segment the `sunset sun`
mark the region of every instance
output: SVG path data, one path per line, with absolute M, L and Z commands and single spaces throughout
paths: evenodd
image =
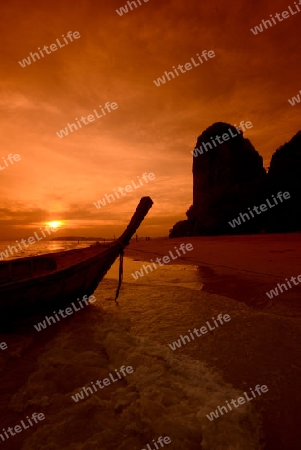
M 46 225 L 51 228 L 59 228 L 63 226 L 63 222 L 61 221 L 49 221 L 51 222 L 46 222 Z

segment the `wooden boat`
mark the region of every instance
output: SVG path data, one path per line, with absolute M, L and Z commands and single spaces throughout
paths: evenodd
M 41 312 L 50 308 L 56 308 L 61 305 L 67 304 L 85 295 L 89 296 L 93 294 L 98 285 L 119 255 L 123 255 L 123 251 L 147 214 L 153 203 L 150 197 L 143 197 L 140 202 L 127 228 L 117 240 L 108 245 L 95 244 L 87 248 L 71 250 L 31 257 L 22 258 L 0 262 L 0 321 L 6 320 L 18 317 L 27 317 L 36 312 Z

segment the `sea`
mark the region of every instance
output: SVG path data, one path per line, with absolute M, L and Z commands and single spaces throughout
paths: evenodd
M 80 244 L 76 241 L 53 241 L 44 239 L 31 245 L 27 244 L 27 248 L 21 244 L 20 244 L 23 249 L 24 250 L 20 250 L 15 240 L 0 241 L 0 254 L 7 251 L 9 246 L 18 248 L 16 249 L 18 250 L 17 254 L 13 248 L 9 254 L 10 256 L 7 258 L 2 255 L 2 260 L 7 260 L 11 259 L 22 258 L 30 256 L 36 256 L 41 254 L 57 252 L 61 251 L 87 247 L 96 241 L 82 241 Z
M 69 449 L 74 450 L 157 450 L 155 443 L 160 436 L 168 436 L 172 442 L 165 447 L 175 450 L 255 450 L 276 448 L 278 422 L 270 422 L 269 415 L 279 404 L 269 404 L 269 392 L 222 415 L 212 421 L 207 418 L 211 412 L 259 384 L 270 387 L 280 363 L 275 359 L 275 369 L 265 366 L 267 351 L 274 355 L 274 344 L 279 336 L 278 318 L 254 309 L 233 299 L 204 291 L 198 265 L 166 265 L 136 280 L 132 275 L 145 262 L 145 258 L 131 258 L 125 255 L 123 282 L 118 300 L 114 300 L 118 282 L 119 260 L 116 261 L 94 293 L 97 302 L 38 333 L 31 324 L 0 337 L 8 346 L 6 361 L 0 360 L 2 382 L 0 390 L 5 399 L 0 406 L 2 427 L 15 426 L 25 416 L 34 411 L 45 414 L 45 421 L 5 441 L 6 449 L 41 450 Z M 133 366 L 133 374 L 75 403 L 71 396 L 122 366 Z M 21 257 L 90 246 L 89 242 L 40 241 L 23 251 Z M 173 350 L 168 346 L 196 328 L 200 328 L 220 314 L 230 314 L 231 321 Z M 253 339 L 255 332 L 266 338 L 261 350 Z M 295 332 L 292 322 L 285 326 L 280 320 L 282 332 Z M 0 252 L 14 241 L 0 243 Z

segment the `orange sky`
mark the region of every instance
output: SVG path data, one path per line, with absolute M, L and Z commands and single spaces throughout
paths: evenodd
M 176 221 L 185 219 L 185 213 L 192 202 L 192 151 L 201 132 L 215 121 L 238 123 L 242 120 L 252 122 L 254 127 L 245 133 L 264 159 L 264 165 L 268 166 L 271 155 L 279 145 L 290 139 L 300 129 L 300 105 L 290 106 L 287 100 L 296 95 L 301 88 L 299 35 L 301 12 L 255 36 L 249 30 L 271 15 L 286 10 L 294 2 L 281 1 L 251 2 L 244 0 L 235 5 L 225 1 L 150 0 L 121 17 L 114 11 L 125 4 L 125 0 L 79 0 L 9 1 L 0 5 L 1 68 L 0 86 L 1 141 L 0 164 L 9 153 L 21 155 L 21 160 L 0 171 L 0 213 L 1 239 L 25 237 L 49 220 L 65 220 L 65 234 L 110 236 L 123 230 L 141 196 L 150 195 L 155 203 L 140 231 L 141 235 L 164 236 Z M 184 64 L 204 50 L 214 50 L 216 57 L 169 82 L 157 88 L 153 81 L 175 65 Z M 86 116 L 107 102 L 117 102 L 118 109 L 60 140 L 55 133 L 77 117 Z M 144 173 L 155 173 L 155 180 L 99 210 L 92 203 L 119 187 L 124 187 Z M 69 31 L 79 31 L 81 38 L 23 68 L 17 63 L 44 45 L 48 46 Z

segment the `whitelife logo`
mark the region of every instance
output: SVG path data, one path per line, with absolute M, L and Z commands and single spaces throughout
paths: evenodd
M 234 126 L 238 132 L 238 134 L 233 133 L 231 128 L 228 129 L 229 133 L 230 134 L 226 133 L 222 134 L 222 136 L 216 135 L 215 138 L 211 137 L 209 138 L 211 139 L 214 146 L 215 147 L 217 147 L 215 140 L 217 140 L 218 144 L 222 144 L 230 139 L 239 135 L 242 133 L 236 126 L 236 123 Z M 205 152 L 212 148 L 211 142 L 202 142 L 201 146 L 198 149 L 197 147 L 192 151 L 191 152 L 195 158 L 199 155 L 197 154 L 203 154 L 203 150 L 202 147 L 204 148 Z M 252 128 L 253 126 L 252 122 L 248 121 L 245 124 L 242 120 L 239 125 L 242 129 L 242 131 L 245 131 L 245 127 L 248 129 Z M 209 149 L 208 150 L 207 145 L 209 145 Z
M 114 193 L 112 194 L 105 194 L 105 195 L 100 201 L 100 199 L 96 202 L 93 203 L 96 208 L 99 209 L 105 206 L 106 204 L 116 200 L 114 196 L 115 193 L 116 198 L 119 199 L 120 197 L 118 193 L 117 193 L 115 188 L 113 189 Z M 133 187 L 136 189 L 144 185 L 141 179 L 137 176 L 138 182 L 139 180 L 140 185 L 136 186 L 134 180 L 131 180 L 132 185 L 128 185 L 123 188 L 120 187 L 116 189 L 121 193 L 123 197 L 124 196 L 133 191 Z M 155 177 L 154 173 L 144 173 L 141 178 L 146 182 L 147 184 L 149 179 L 151 181 L 155 179 Z M 126 192 L 125 194 L 123 191 L 124 189 Z
M 130 10 L 133 10 L 132 4 L 133 6 L 134 4 L 135 8 L 138 8 L 136 1 L 127 1 L 127 4 L 122 7 L 121 7 L 117 10 L 115 10 L 119 16 L 121 16 L 129 12 L 127 5 L 130 7 Z M 141 7 L 142 5 L 142 4 L 140 0 L 137 0 L 137 1 Z M 143 0 L 144 2 L 145 3 L 149 1 L 150 0 Z
M 30 52 L 30 55 L 26 58 L 21 61 L 18 62 L 22 68 L 25 68 L 27 64 L 29 66 L 31 63 L 31 58 L 34 63 L 36 60 L 35 58 L 41 59 L 40 55 L 44 58 L 45 56 L 43 52 L 43 50 L 44 50 L 46 54 L 51 54 L 51 52 L 55 52 L 58 49 L 56 44 L 52 44 L 49 46 L 50 50 L 49 52 L 48 50 L 48 46 L 45 45 L 42 50 L 38 47 L 40 54 Z M 73 33 L 70 31 L 66 34 L 71 43 L 72 42 L 73 42 L 72 36 L 74 39 L 78 39 L 81 37 L 78 31 L 73 32 Z M 58 38 L 56 41 L 58 43 L 59 47 L 60 48 L 64 47 L 69 44 L 68 40 L 66 39 L 64 35 L 62 35 L 62 36 L 64 40 L 65 44 L 62 45 Z
M 62 318 L 65 318 L 73 314 L 73 311 L 79 311 L 84 308 L 83 303 L 82 305 L 81 301 L 85 303 L 86 307 L 90 305 L 90 303 L 94 303 L 97 300 L 94 295 L 89 296 L 85 295 L 84 295 L 82 299 L 83 300 L 77 299 L 81 307 L 82 308 L 76 308 L 76 304 L 72 302 L 69 307 L 68 307 L 64 310 L 60 309 L 57 314 L 55 310 L 53 313 L 57 320 L 52 316 L 45 316 L 45 320 L 34 325 L 34 327 L 39 333 L 42 329 L 46 329 L 48 325 L 50 325 L 53 323 L 58 323 L 56 322 L 61 320 L 60 319 L 58 315 L 59 313 Z
M 271 20 L 262 20 L 262 24 L 259 25 L 254 27 L 254 29 L 251 28 L 250 31 L 255 35 L 264 31 L 263 26 L 263 24 L 266 30 L 268 28 L 267 24 L 271 27 L 284 20 L 289 18 L 294 15 L 295 15 L 301 11 L 299 7 L 296 2 L 294 2 L 297 11 L 294 12 L 290 6 L 288 6 L 289 12 L 284 10 L 281 14 L 277 13 L 276 13 L 274 18 L 270 13 L 270 16 Z M 301 0 L 299 0 L 299 5 L 301 5 Z M 275 18 L 277 18 L 278 22 L 276 22 Z
M 232 411 L 232 407 L 230 405 L 228 401 L 226 401 L 226 406 L 218 406 L 218 409 L 210 413 L 210 415 L 206 415 L 207 418 L 211 421 L 219 417 L 219 413 L 222 415 L 227 412 Z M 240 397 L 235 400 L 231 399 L 231 404 L 237 408 L 245 403 L 245 398 L 248 402 L 254 399 L 252 398 L 256 398 L 256 395 L 252 389 L 251 387 L 250 389 L 252 396 L 253 397 L 249 398 L 247 392 L 244 392 L 244 397 Z M 255 390 L 259 397 L 260 395 L 261 397 L 261 392 L 265 394 L 268 390 L 268 387 L 265 385 L 259 386 L 261 385 L 257 385 L 254 390 Z M 235 403 L 237 402 L 238 404 Z
M 30 427 L 25 425 L 29 425 L 32 426 L 34 425 L 31 420 L 32 419 L 37 425 L 38 421 L 40 421 L 44 420 L 46 416 L 42 413 L 36 413 L 36 412 L 32 414 L 31 418 L 27 417 L 26 415 L 27 423 L 25 423 L 26 421 L 21 420 L 21 425 L 17 425 L 12 428 L 13 427 L 8 427 L 6 431 L 3 427 L 3 435 L 1 432 L 0 437 L 2 441 L 5 441 L 4 434 L 7 440 L 11 436 L 15 436 L 17 432 L 18 433 L 22 432 L 24 428 L 25 429 L 27 429 Z M 8 434 L 9 431 L 10 435 L 10 436 Z
M 253 211 L 255 211 L 257 215 L 261 214 L 261 212 L 264 212 L 268 210 L 267 205 L 263 203 L 259 207 L 255 206 L 253 207 Z M 283 202 L 282 195 L 285 200 L 286 200 L 290 198 L 290 194 L 289 192 L 285 192 L 282 194 L 281 190 L 277 195 L 278 201 L 279 199 L 281 203 Z M 238 217 L 228 222 L 233 229 L 237 226 L 242 224 L 240 217 Z M 270 209 L 278 205 L 278 203 L 274 195 L 272 195 L 275 204 L 271 204 L 267 198 L 266 200 L 267 204 Z M 250 219 L 248 213 L 240 213 L 241 218 L 245 223 L 245 216 L 249 221 Z M 255 217 L 253 213 L 249 207 L 248 209 L 249 213 L 253 219 Z M 260 212 L 259 210 L 258 208 L 260 208 Z
M 182 347 L 182 343 L 184 345 L 189 342 L 190 342 L 195 339 L 195 338 L 193 334 L 194 332 L 195 336 L 200 337 L 208 332 L 208 328 L 211 332 L 212 331 L 219 327 L 219 326 L 224 324 L 224 322 L 229 322 L 231 319 L 230 315 L 226 314 L 222 315 L 223 314 L 219 314 L 217 318 L 212 317 L 212 320 L 215 326 L 211 327 L 210 325 L 213 325 L 208 321 L 206 322 L 207 328 L 206 326 L 202 326 L 199 330 L 199 332 L 197 328 L 194 328 L 193 333 L 189 329 L 188 332 L 190 334 L 191 340 L 188 335 L 181 335 L 179 340 L 178 341 L 174 341 L 172 344 L 168 344 L 169 346 L 173 351 L 177 349 Z M 187 340 L 187 342 L 185 342 L 185 337 Z M 217 321 L 219 321 L 219 325 L 218 323 Z
M 165 71 L 164 75 L 161 77 L 157 78 L 157 80 L 153 80 L 154 84 L 158 87 L 162 86 L 160 85 L 166 83 L 165 75 L 168 81 L 172 80 L 169 78 L 170 74 L 174 80 L 175 77 L 175 73 L 178 77 L 180 75 L 178 72 L 177 68 L 179 69 L 181 73 L 185 73 L 193 68 L 192 63 L 188 62 L 184 65 L 179 65 L 176 69 L 174 65 L 173 68 L 174 72 L 169 72 Z M 202 57 L 207 61 L 208 61 L 207 54 L 209 58 L 214 58 L 215 54 L 213 50 L 208 51 L 208 53 L 205 49 L 202 53 Z M 198 52 L 197 56 L 200 63 L 200 64 L 196 63 L 194 59 L 195 58 L 191 58 L 191 62 L 193 63 L 194 67 L 196 67 L 204 63 Z M 184 66 L 186 70 L 183 69 Z
M 169 256 L 170 254 L 171 258 L 167 255 L 161 258 L 156 258 L 156 262 L 161 266 L 170 262 L 170 260 L 176 260 L 177 258 L 182 256 L 177 247 L 174 247 L 178 256 L 173 255 L 173 254 L 170 250 L 169 252 Z M 140 277 L 144 276 L 143 269 L 144 269 L 146 274 L 148 274 L 149 267 L 152 273 L 153 269 L 151 265 L 143 265 L 141 269 L 131 274 L 134 279 L 136 280 Z M 179 247 L 183 254 L 186 254 L 185 248 L 185 246 L 187 251 L 189 251 L 193 250 L 193 247 L 191 243 L 185 245 L 183 242 Z M 157 269 L 157 267 L 151 258 L 150 262 L 151 261 L 155 269 Z M 163 264 L 161 264 L 161 259 L 163 260 Z
M 69 134 L 69 129 L 71 132 L 79 130 L 78 129 L 78 127 L 83 128 L 80 122 L 81 120 L 84 125 L 88 125 L 90 123 L 95 121 L 95 118 L 93 114 L 91 114 L 87 116 L 88 117 L 82 116 L 79 121 L 78 118 L 74 118 L 77 122 L 78 126 L 74 123 L 68 123 L 66 128 L 61 130 L 55 133 L 61 139 Z M 110 114 L 111 110 L 115 110 L 119 107 L 118 106 L 116 102 L 109 103 L 111 102 L 106 102 L 104 106 Z M 102 115 L 99 115 L 96 110 L 93 110 L 97 119 L 102 118 Z M 106 114 L 104 110 L 100 104 L 99 106 L 104 116 Z M 75 130 L 72 128 L 73 126 Z
M 87 397 L 91 394 L 89 393 L 93 394 L 98 390 L 95 384 L 101 389 L 111 384 L 111 380 L 114 383 L 122 379 L 122 377 L 118 371 L 119 370 L 115 369 L 115 374 L 109 373 L 109 378 L 105 378 L 101 381 L 97 380 L 94 385 L 94 382 L 90 382 L 94 390 L 94 393 L 91 387 L 83 387 L 83 390 L 78 393 L 77 392 L 74 397 L 72 394 L 71 398 L 75 401 L 73 402 L 77 402 L 84 399 L 84 395 L 85 393 Z M 125 367 L 123 364 L 119 369 L 122 374 L 124 378 L 129 374 L 133 373 L 133 368 L 134 367 L 130 366 Z M 114 379 L 114 375 L 116 375 L 116 373 L 118 378 Z
M 163 448 L 165 443 L 167 445 L 171 443 L 171 439 L 167 436 L 164 437 L 164 439 L 161 435 L 157 440 L 157 443 L 153 438 L 154 448 L 151 447 L 150 444 L 146 444 L 146 447 L 148 448 L 144 448 L 141 450 L 159 450 L 159 448 L 157 444 L 160 444 L 161 448 Z
M 290 283 L 290 281 L 293 282 L 296 287 L 300 282 L 301 284 L 301 275 L 298 275 L 298 277 L 291 277 L 291 278 L 289 282 L 287 277 L 286 280 L 287 285 L 278 283 L 276 288 L 271 290 L 268 292 L 266 292 L 266 294 L 271 300 L 275 295 L 275 297 L 279 295 L 281 293 L 283 293 L 283 288 L 285 288 L 286 292 L 290 287 L 290 290 L 293 286 Z M 298 283 L 297 281 L 294 281 L 298 279 Z M 289 288 L 287 286 L 288 284 Z M 279 288 L 279 293 L 278 291 Z M 277 288 L 278 286 L 278 290 Z
M 7 161 L 8 160 L 12 166 L 15 163 L 11 160 L 13 159 L 16 162 L 21 160 L 21 158 L 19 154 L 14 154 L 16 155 L 9 154 L 6 160 L 3 156 L 2 158 L 4 162 L 5 167 L 2 167 L 0 164 L 0 171 L 4 170 L 6 167 L 10 167 Z
M 55 232 L 58 231 L 58 227 L 49 227 L 44 229 L 44 230 L 40 227 L 41 232 L 43 237 L 39 239 L 37 232 L 33 232 L 35 237 L 30 237 L 27 239 L 28 243 L 29 244 L 27 244 L 25 239 L 21 239 L 21 244 L 17 239 L 16 242 L 19 248 L 19 250 L 14 246 L 7 246 L 5 251 L 4 252 L 0 252 L 0 261 L 4 259 L 4 258 L 8 258 L 10 257 L 9 252 L 13 255 L 15 254 L 12 252 L 18 253 L 20 249 L 22 251 L 30 245 L 32 245 L 36 242 L 42 240 L 42 239 L 47 237 L 47 235 L 43 232 L 47 231 L 49 236 L 50 234 L 51 236 L 51 232 Z M 22 245 L 24 246 L 22 249 Z
M 301 91 L 301 90 L 300 90 L 297 96 L 298 97 L 293 97 L 290 99 L 288 99 L 288 103 L 289 102 L 291 106 L 296 106 L 294 105 L 300 103 L 301 99 L 300 97 Z

